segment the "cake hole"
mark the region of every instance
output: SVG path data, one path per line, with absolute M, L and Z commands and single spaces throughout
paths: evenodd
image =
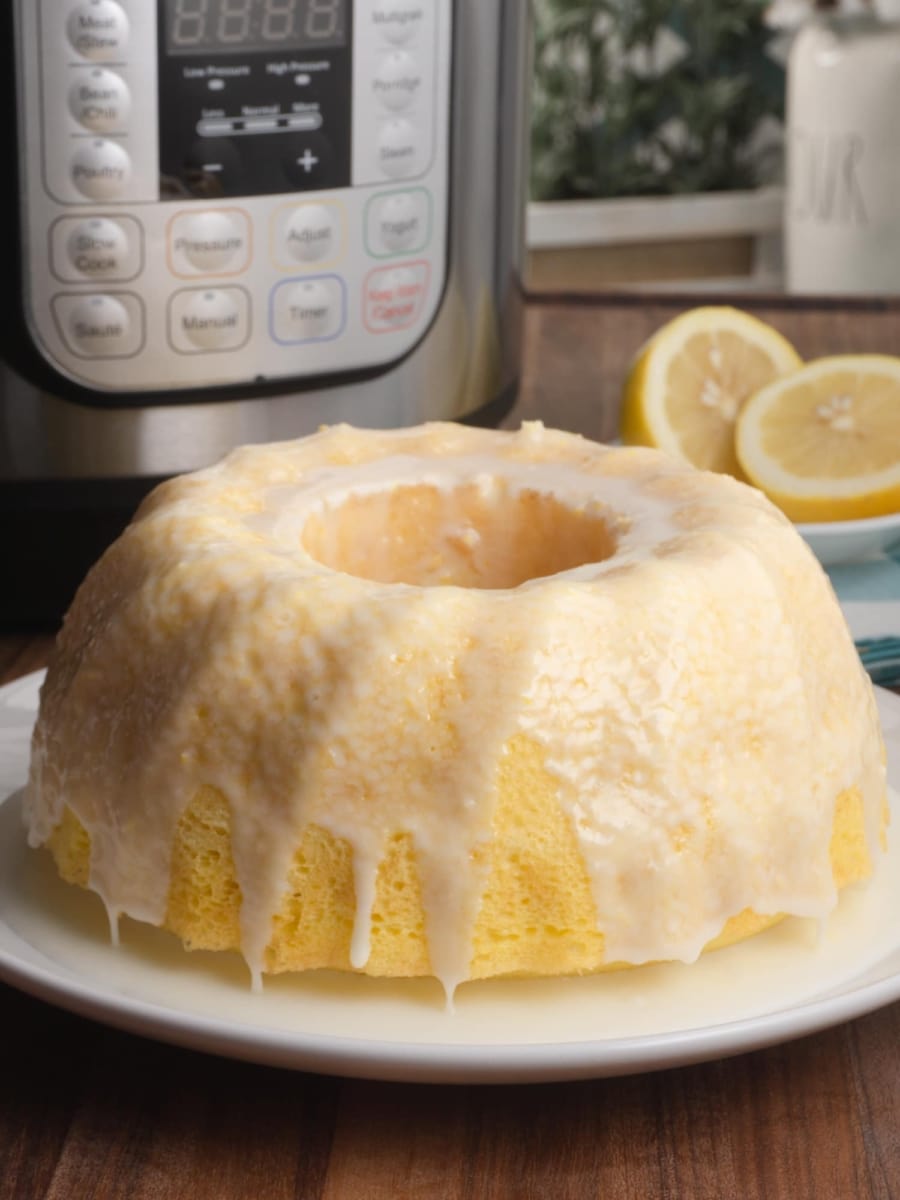
M 603 561 L 615 554 L 616 540 L 608 521 L 595 503 L 581 511 L 567 506 L 552 495 L 534 490 L 510 491 L 503 479 L 490 479 L 489 484 L 467 483 L 448 491 L 428 484 L 399 486 L 388 491 L 350 496 L 339 504 L 307 519 L 301 538 L 304 549 L 323 566 L 375 582 L 491 589 L 514 588 L 529 580 L 550 576 L 585 564 Z

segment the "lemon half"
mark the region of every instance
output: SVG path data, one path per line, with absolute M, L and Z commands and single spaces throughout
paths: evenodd
M 750 395 L 803 364 L 798 353 L 780 333 L 758 319 L 733 308 L 716 306 L 693 309 L 669 322 L 641 349 L 626 381 L 620 427 L 624 443 L 653 446 L 704 469 L 742 475 L 734 447 L 734 431 L 737 415 Z
M 823 358 L 810 363 L 796 373 L 764 388 L 743 406 L 736 428 L 736 452 L 747 478 L 769 496 L 793 521 L 835 521 L 877 516 L 900 511 L 900 359 L 879 355 L 847 355 Z

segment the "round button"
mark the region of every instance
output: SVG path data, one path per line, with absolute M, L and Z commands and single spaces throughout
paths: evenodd
M 386 122 L 379 133 L 376 149 L 378 165 L 383 173 L 392 177 L 401 177 L 413 174 L 418 170 L 419 150 L 419 139 L 415 127 L 405 118 L 395 118 Z
M 184 306 L 181 315 L 181 326 L 186 337 L 196 346 L 205 349 L 215 349 L 236 344 L 240 330 L 241 316 L 240 309 L 226 290 L 209 290 L 195 292 Z
M 107 61 L 121 58 L 128 40 L 129 24 L 126 13 L 120 4 L 112 0 L 89 0 L 73 9 L 68 19 L 67 30 L 70 42 L 79 55 L 97 61 Z
M 423 239 L 421 207 L 415 195 L 405 192 L 386 196 L 378 204 L 376 215 L 376 228 L 379 240 L 385 248 L 394 251 L 402 251 Z
M 331 256 L 336 249 L 337 237 L 337 228 L 335 218 L 332 211 L 324 205 L 314 204 L 304 204 L 295 209 L 288 221 L 285 230 L 285 241 L 287 249 L 291 256 L 299 261 L 317 261 Z
M 333 164 L 333 156 L 330 145 L 322 135 L 310 133 L 299 135 L 291 141 L 291 146 L 285 157 L 283 167 L 287 178 L 301 190 L 318 188 L 327 186 L 332 182 Z
M 175 253 L 183 253 L 191 265 L 202 271 L 219 271 L 233 261 L 236 255 L 243 252 L 246 247 L 246 237 L 244 231 L 226 212 L 206 212 L 190 216 L 175 228 L 174 247 Z
M 100 294 L 82 297 L 71 308 L 68 315 L 68 330 L 71 341 L 83 353 L 94 356 L 107 356 L 129 349 L 130 319 L 125 306 L 113 296 Z
M 67 252 L 72 265 L 85 276 L 96 278 L 125 274 L 125 261 L 129 253 L 128 237 L 122 227 L 114 221 L 106 218 L 92 218 L 81 222 L 72 229 L 66 244 Z
M 422 24 L 424 13 L 424 5 L 410 0 L 376 0 L 372 12 L 372 19 L 375 29 L 387 40 L 395 44 L 402 44 L 408 41 Z
M 335 310 L 332 296 L 328 288 L 320 281 L 303 281 L 285 289 L 285 294 L 281 302 L 280 333 L 298 341 L 308 340 L 326 335 L 333 324 Z
M 76 188 L 84 195 L 92 199 L 101 200 L 113 199 L 121 195 L 130 180 L 131 166 L 128 154 L 118 143 L 108 140 L 98 139 L 84 143 L 73 156 L 71 168 L 71 178 Z
M 130 112 L 130 92 L 124 80 L 112 71 L 99 68 L 79 74 L 69 93 L 69 104 L 72 115 L 81 125 L 95 132 L 107 132 L 121 130 L 126 126 Z
M 374 95 L 384 106 L 392 110 L 401 110 L 407 108 L 416 98 L 421 90 L 422 76 L 412 55 L 403 50 L 396 50 L 386 55 L 380 63 L 372 84 Z

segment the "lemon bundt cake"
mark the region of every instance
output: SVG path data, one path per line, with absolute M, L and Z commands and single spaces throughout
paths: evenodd
M 650 449 L 609 448 L 531 423 L 512 433 L 433 424 L 393 433 L 334 427 L 299 441 L 238 449 L 217 466 L 160 485 L 83 583 L 64 624 L 42 693 L 26 807 L 30 842 L 49 846 L 64 877 L 98 892 L 109 910 L 172 929 L 189 947 L 241 950 L 254 974 L 330 966 L 389 976 L 436 975 L 450 992 L 462 980 L 504 974 L 564 974 L 662 959 L 691 961 L 706 948 L 752 934 L 785 914 L 824 916 L 841 886 L 869 875 L 884 832 L 886 788 L 883 749 L 873 694 L 825 576 L 789 522 L 758 493 L 734 480 L 697 471 Z

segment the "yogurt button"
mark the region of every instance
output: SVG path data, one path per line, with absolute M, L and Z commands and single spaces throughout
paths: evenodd
M 233 264 L 237 256 L 245 257 L 247 249 L 247 233 L 243 223 L 239 223 L 231 214 L 219 211 L 209 211 L 176 218 L 172 229 L 173 249 L 177 258 L 185 257 L 189 264 L 200 271 L 213 272 Z
M 129 155 L 118 143 L 108 140 L 98 139 L 87 142 L 76 151 L 71 164 L 71 178 L 76 188 L 84 195 L 92 199 L 105 200 L 117 198 L 125 191 L 131 176 L 131 165 Z
M 413 56 L 402 50 L 396 50 L 387 54 L 380 63 L 372 82 L 373 94 L 384 106 L 392 110 L 401 110 L 409 107 L 418 96 L 422 87 L 422 75 Z
M 96 68 L 79 74 L 69 92 L 69 107 L 74 118 L 84 127 L 97 132 L 124 131 L 130 114 L 130 92 L 124 80 L 114 72 L 103 68 Z
M 408 42 L 422 25 L 424 16 L 424 3 L 408 0 L 376 0 L 372 10 L 372 23 L 377 32 L 388 41 L 395 44 Z
M 98 61 L 107 61 L 122 58 L 128 41 L 129 25 L 126 13 L 120 4 L 112 0 L 90 0 L 74 8 L 70 14 L 67 25 L 67 31 L 70 43 L 80 56 Z
M 72 228 L 66 243 L 68 258 L 77 271 L 86 276 L 95 278 L 120 277 L 126 273 L 131 250 L 126 233 L 117 222 L 104 218 L 92 218 L 79 223 Z
M 425 239 L 423 194 L 419 192 L 414 193 L 404 192 L 387 196 L 378 202 L 375 214 L 375 229 L 378 240 L 384 248 L 393 251 L 402 251 L 415 244 L 420 246 Z
M 284 236 L 287 250 L 295 260 L 309 262 L 331 257 L 336 252 L 338 233 L 334 212 L 324 205 L 318 204 L 303 204 L 296 208 L 286 223 Z
M 196 347 L 207 350 L 228 349 L 242 344 L 246 335 L 245 314 L 228 289 L 215 289 L 195 292 L 187 297 L 177 313 L 180 334 Z
M 386 175 L 393 177 L 402 177 L 414 174 L 420 169 L 420 143 L 418 134 L 411 122 L 403 118 L 395 118 L 386 122 L 380 131 L 376 147 L 376 157 L 379 168 Z
M 130 349 L 131 337 L 131 323 L 127 308 L 113 296 L 99 294 L 82 297 L 70 307 L 67 323 L 68 341 L 82 353 L 99 357 L 110 356 L 126 352 Z

